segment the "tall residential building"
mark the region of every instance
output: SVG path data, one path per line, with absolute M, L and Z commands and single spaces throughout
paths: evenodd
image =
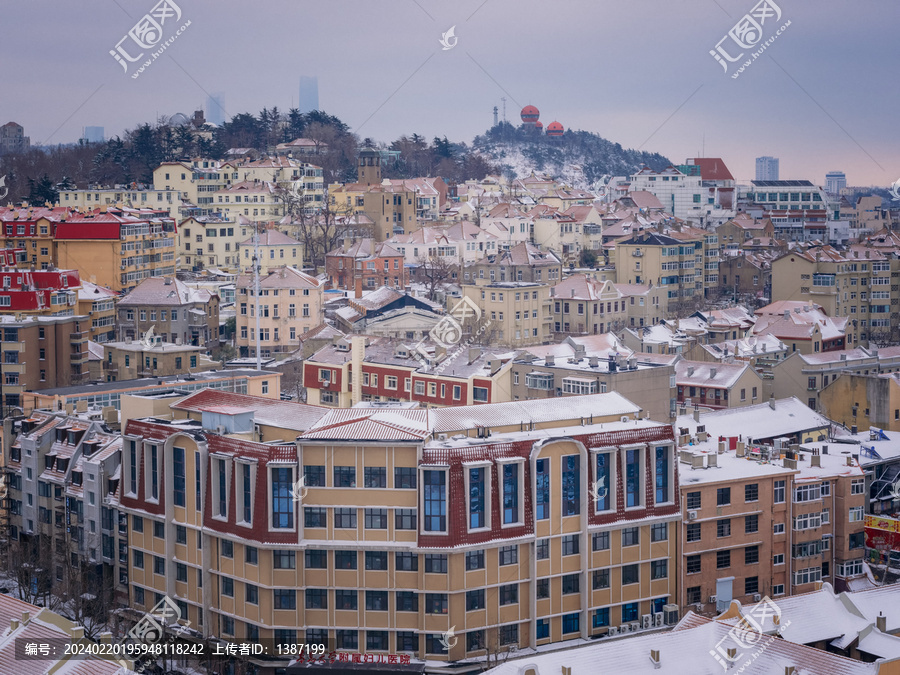
M 840 171 L 831 171 L 826 174 L 825 181 L 825 191 L 830 194 L 839 195 L 842 189 L 847 186 L 847 181 L 845 173 Z
M 103 126 L 86 126 L 84 129 L 83 140 L 88 143 L 103 143 L 105 140 L 105 131 Z
M 24 136 L 24 128 L 20 125 L 14 122 L 8 122 L 0 127 L 0 154 L 19 152 L 26 152 L 30 147 L 30 137 Z
M 320 109 L 319 106 L 318 83 L 316 76 L 301 76 L 299 82 L 299 91 L 298 108 L 301 113 L 306 113 Z
M 177 597 L 185 615 L 204 634 L 240 640 L 334 644 L 334 650 L 409 655 L 415 660 L 447 662 L 607 634 L 608 626 L 628 622 L 637 631 L 662 625 L 662 611 L 676 596 L 675 576 L 679 470 L 671 426 L 636 418 L 640 409 L 616 393 L 567 398 L 564 405 L 528 401 L 426 410 L 366 408 L 331 410 L 293 441 L 253 442 L 242 432 L 255 424 L 253 408 L 236 405 L 212 405 L 199 422 L 132 419 L 125 428 L 120 504 L 129 515 L 131 605 L 138 613 L 153 606 L 156 592 Z M 291 488 L 303 475 L 307 489 L 301 501 L 292 498 Z M 446 648 L 441 636 L 451 629 L 460 637 Z
M 755 179 L 759 181 L 764 181 L 779 180 L 779 159 L 771 156 L 756 157 L 756 162 Z
M 208 96 L 206 104 L 205 115 L 206 121 L 217 126 L 222 126 L 225 120 L 224 98 L 224 94 L 220 92 Z

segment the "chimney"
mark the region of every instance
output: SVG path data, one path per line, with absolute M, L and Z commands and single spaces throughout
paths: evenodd
M 362 278 L 358 276 L 355 280 L 355 293 L 354 297 L 359 300 L 362 296 Z
M 545 365 L 548 366 L 554 366 L 555 364 L 555 358 L 553 355 L 549 355 L 545 357 Z
M 717 373 L 717 368 L 714 367 L 710 369 L 710 379 L 714 379 Z
M 693 366 L 689 366 L 687 369 L 687 375 L 688 377 L 692 377 L 694 372 L 694 368 Z
M 811 467 L 816 467 L 821 468 L 821 456 L 817 454 L 813 454 L 810 458 L 810 463 Z
M 695 421 L 699 423 L 700 419 L 700 412 L 699 407 L 695 407 L 693 411 L 693 416 L 695 420 Z
M 28 625 L 28 624 L 30 620 L 30 612 L 24 610 L 21 614 L 21 623 L 23 626 Z
M 775 394 L 771 395 L 769 400 L 768 402 L 769 406 L 773 411 L 776 408 L 775 403 L 774 395 Z
M 654 649 L 650 651 L 650 659 L 655 669 L 659 669 L 661 666 L 660 657 L 660 653 L 658 649 Z
M 876 626 L 879 631 L 883 633 L 887 633 L 886 624 L 886 616 L 880 611 L 879 614 L 876 618 Z
M 71 636 L 73 643 L 84 639 L 84 626 L 74 626 L 71 630 Z
M 482 352 L 481 348 L 474 347 L 470 347 L 468 351 L 468 364 L 470 365 L 479 358 Z

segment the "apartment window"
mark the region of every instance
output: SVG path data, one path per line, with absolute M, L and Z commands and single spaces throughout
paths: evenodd
M 327 510 L 323 507 L 304 507 L 304 526 L 307 528 L 323 528 L 327 526 Z
M 686 526 L 686 538 L 687 542 L 695 542 L 701 540 L 701 523 L 691 523 Z
M 774 482 L 773 499 L 773 503 L 784 503 L 786 494 L 785 495 L 786 481 L 784 480 L 777 480 Z
M 691 574 L 696 573 L 700 573 L 701 569 L 701 556 L 699 555 L 686 556 L 686 573 Z
M 548 559 L 550 552 L 550 542 L 549 538 L 543 538 L 537 540 L 535 545 L 536 555 L 536 559 L 539 560 Z
M 754 483 L 755 484 L 747 484 L 744 486 L 745 492 L 745 502 L 754 502 L 758 501 L 758 484 Z
M 154 537 L 156 538 L 165 539 L 165 524 L 161 521 L 154 521 L 153 526 L 154 524 Z
M 864 507 L 859 506 L 857 507 L 851 507 L 849 510 L 849 522 L 858 522 L 864 520 Z
M 730 505 L 731 501 L 731 494 L 730 487 L 723 487 L 717 489 L 717 506 L 721 506 Z
M 388 611 L 388 591 L 374 591 L 368 590 L 365 592 L 366 602 L 366 611 Z
M 364 486 L 368 488 L 386 488 L 386 467 L 364 467 Z
M 418 594 L 413 591 L 398 591 L 395 593 L 396 607 L 396 611 L 413 612 L 418 612 Z
M 334 528 L 355 529 L 357 526 L 357 508 L 334 508 Z
M 773 534 L 777 535 L 779 534 L 783 534 L 785 531 L 785 524 L 783 523 L 774 523 L 773 526 Z
M 720 550 L 716 552 L 717 564 L 717 569 L 724 569 L 730 567 L 731 562 L 730 557 L 731 550 Z
M 536 485 L 535 506 L 535 516 L 536 520 L 541 520 L 548 519 L 550 514 L 549 494 L 550 492 L 550 459 L 538 459 L 535 463 L 535 481 Z
M 304 553 L 304 561 L 306 569 L 327 569 L 327 550 L 307 549 Z
M 785 556 L 782 552 L 781 554 L 777 554 L 773 555 L 773 565 L 781 565 L 785 563 Z
M 592 551 L 608 550 L 610 547 L 610 536 L 608 531 L 594 533 L 592 536 Z
M 658 504 L 665 503 L 670 501 L 669 477 L 669 452 L 667 446 L 659 446 L 655 448 L 655 502 Z
M 158 556 L 153 556 L 154 568 L 154 574 L 165 576 L 165 558 Z
M 622 547 L 634 546 L 639 544 L 639 528 L 637 527 L 622 528 Z
M 626 464 L 625 471 L 626 493 L 626 507 L 633 507 L 641 505 L 641 496 L 640 491 L 641 487 L 640 474 L 641 469 L 640 450 L 626 450 Z
M 485 567 L 484 556 L 484 549 L 471 551 L 466 552 L 465 562 L 467 571 L 482 569 Z
M 173 446 L 173 502 L 175 506 L 185 506 L 185 449 Z
M 611 478 L 611 468 L 613 455 L 610 453 L 598 453 L 596 456 L 596 468 L 595 477 L 597 488 L 595 493 L 598 499 L 595 499 L 595 507 L 596 511 L 605 511 L 611 509 L 610 489 L 612 485 Z
M 394 489 L 416 489 L 416 467 L 397 467 L 394 471 Z
M 755 577 L 747 577 L 745 580 L 745 587 L 744 591 L 745 595 L 750 595 L 758 593 L 759 589 L 759 582 L 758 577 L 754 576 Z
M 144 529 L 143 528 L 143 517 L 137 516 L 132 516 L 132 530 L 136 533 L 143 533 Z
M 499 631 L 499 637 L 500 645 L 503 646 L 511 644 L 517 644 L 519 640 L 518 633 L 519 624 L 511 624 L 509 625 L 500 626 Z
M 863 494 L 864 490 L 864 479 L 852 479 L 851 484 L 851 494 Z
M 594 570 L 592 574 L 592 588 L 595 590 L 605 589 L 610 587 L 610 569 L 600 569 L 598 570 Z
M 469 468 L 469 529 L 476 529 L 486 527 L 485 516 L 485 481 L 486 467 Z
M 717 521 L 717 537 L 721 538 L 731 536 L 731 523 L 730 519 L 721 519 Z
M 395 509 L 395 529 L 400 530 L 415 530 L 417 527 L 417 509 Z
M 135 549 L 133 552 L 133 566 L 137 569 L 144 569 L 144 555 L 143 551 Z
M 290 529 L 294 527 L 294 502 L 292 497 L 293 471 L 291 467 L 276 467 L 271 469 L 272 483 L 272 527 Z
M 424 503 L 424 529 L 428 532 L 446 532 L 446 472 L 442 470 L 423 470 L 424 493 L 423 497 Z
M 305 605 L 306 609 L 327 609 L 328 605 L 327 601 L 328 597 L 328 593 L 327 589 L 313 588 L 305 590 Z M 295 601 L 295 593 L 293 589 L 274 589 L 275 605 L 275 609 L 294 609 Z
M 562 472 L 561 477 L 562 499 L 562 516 L 578 515 L 580 511 L 580 456 L 576 455 L 571 455 L 562 457 Z
M 668 573 L 667 560 L 664 559 L 651 562 L 651 579 L 653 580 L 664 579 L 668 577 Z
M 185 526 L 180 525 L 176 525 L 175 529 L 176 533 L 176 544 L 186 544 L 187 535 Z
M 365 569 L 383 571 L 388 569 L 388 557 L 386 551 L 365 551 Z
M 334 552 L 335 564 L 335 569 L 357 569 L 358 561 L 357 551 L 353 550 L 337 550 Z
M 335 466 L 333 472 L 333 483 L 334 487 L 356 487 L 355 474 L 355 467 L 349 466 Z
M 222 589 L 222 595 L 226 597 L 234 597 L 234 582 L 232 578 L 226 577 L 221 577 Z
M 514 604 L 518 602 L 518 584 L 507 584 L 499 587 L 499 605 L 502 606 L 510 604 Z
M 387 529 L 387 509 L 367 508 L 364 512 L 364 525 L 366 529 Z
M 550 592 L 549 579 L 547 578 L 542 579 L 537 579 L 535 589 L 536 587 L 536 597 L 539 601 L 539 599 L 544 599 L 549 598 Z
M 471 611 L 485 608 L 485 589 L 478 589 L 474 590 L 466 591 L 466 610 Z
M 429 573 L 446 574 L 448 569 L 448 559 L 446 554 L 426 554 L 424 559 L 425 567 L 424 572 Z
M 579 552 L 579 535 L 566 535 L 562 537 L 562 556 L 577 555 Z
M 233 550 L 233 542 L 223 538 L 220 542 L 221 556 L 224 558 L 228 558 L 230 559 L 234 557 Z
M 635 564 L 625 565 L 621 568 L 622 584 L 625 585 L 639 583 L 639 565 Z
M 745 564 L 755 564 L 759 562 L 759 551 L 758 546 L 749 546 L 744 548 L 745 558 Z
M 273 552 L 273 569 L 295 569 L 295 552 L 293 551 L 275 549 Z
M 659 523 L 651 526 L 651 542 L 666 541 L 668 538 L 667 527 L 667 523 Z
M 520 465 L 517 463 L 504 463 L 502 466 L 503 512 L 503 524 L 513 524 L 519 522 L 519 477 Z
M 425 593 L 425 614 L 446 614 L 448 611 L 448 598 L 446 593 Z M 501 585 L 501 593 L 503 587 Z
M 227 467 L 225 459 L 217 459 L 216 462 L 217 469 L 216 473 L 217 477 L 216 488 L 216 498 L 215 502 L 217 506 L 216 516 L 223 518 L 227 518 Z
M 250 464 L 245 463 L 241 463 L 240 468 L 242 476 L 242 510 L 243 522 L 248 524 L 252 523 L 252 502 L 253 498 L 252 481 L 252 468 Z
M 686 505 L 687 509 L 693 510 L 697 510 L 701 508 L 701 492 L 697 491 L 687 493 L 686 500 Z
M 580 587 L 580 574 L 576 573 L 574 574 L 563 575 L 561 578 L 562 582 L 562 594 L 572 594 L 579 593 Z

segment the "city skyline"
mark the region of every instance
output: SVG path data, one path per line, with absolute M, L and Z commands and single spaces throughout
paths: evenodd
M 854 97 L 827 96 L 815 86 L 824 70 L 836 81 L 852 81 L 869 88 L 890 80 L 898 48 L 888 32 L 900 16 L 900 8 L 866 5 L 849 14 L 835 0 L 810 7 L 783 7 L 781 21 L 791 25 L 739 79 L 732 79 L 709 54 L 753 3 L 741 0 L 686 6 L 655 2 L 653 11 L 636 17 L 625 7 L 598 8 L 585 2 L 572 2 L 535 21 L 536 3 L 468 2 L 449 8 L 430 3 L 395 10 L 352 1 L 302 14 L 317 28 L 306 37 L 311 64 L 297 71 L 317 73 L 328 112 L 343 119 L 356 134 L 388 143 L 406 133 L 468 142 L 491 126 L 493 107 L 506 97 L 506 118 L 514 120 L 521 105 L 535 104 L 548 120 L 558 119 L 566 128 L 591 130 L 623 146 L 660 152 L 675 162 L 697 155 L 724 157 L 740 182 L 754 178 L 754 158 L 767 153 L 782 158 L 781 177 L 820 180 L 825 167 L 840 165 L 856 185 L 890 185 L 900 174 L 900 165 L 890 160 L 900 149 L 889 113 L 900 94 L 887 87 L 880 94 L 880 106 L 857 106 Z M 226 0 L 213 11 L 185 5 L 182 20 L 192 23 L 137 80 L 126 74 L 108 53 L 152 4 L 131 3 L 127 10 L 93 2 L 83 7 L 61 6 L 39 49 L 23 30 L 10 35 L 4 47 L 7 66 L 0 75 L 0 87 L 23 94 L 7 102 L 6 117 L 23 124 L 35 144 L 75 142 L 85 124 L 103 125 L 109 137 L 164 114 L 201 109 L 210 92 L 228 91 L 227 116 L 274 106 L 286 111 L 295 100 L 298 73 L 269 65 L 292 60 L 291 17 L 301 17 L 295 4 L 275 1 L 263 11 Z M 266 50 L 238 47 L 211 60 L 208 55 L 228 26 L 236 23 L 251 31 L 266 24 Z M 531 47 L 548 33 L 565 34 L 569 45 L 586 45 L 567 54 L 548 57 Z M 33 21 L 35 9 L 24 5 L 8 7 L 4 18 L 11 25 Z M 453 25 L 458 46 L 442 50 L 440 37 Z M 590 50 L 598 21 L 613 28 Z M 77 65 L 82 77 L 66 79 L 60 65 Z M 629 52 L 628 68 L 613 67 L 618 54 Z M 334 41 L 348 38 L 348 48 L 330 55 Z M 850 40 L 856 45 L 852 55 L 832 47 Z M 636 33 L 641 35 L 641 50 L 631 50 Z M 274 13 L 285 18 L 273 24 L 265 19 Z M 503 41 L 496 41 L 497 26 L 505 27 Z M 27 70 L 34 75 L 24 82 L 18 74 Z

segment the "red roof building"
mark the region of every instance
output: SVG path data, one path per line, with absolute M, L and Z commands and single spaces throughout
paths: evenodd
M 546 129 L 546 135 L 553 137 L 559 137 L 563 135 L 565 130 L 563 126 L 559 122 L 555 121 L 549 124 Z

